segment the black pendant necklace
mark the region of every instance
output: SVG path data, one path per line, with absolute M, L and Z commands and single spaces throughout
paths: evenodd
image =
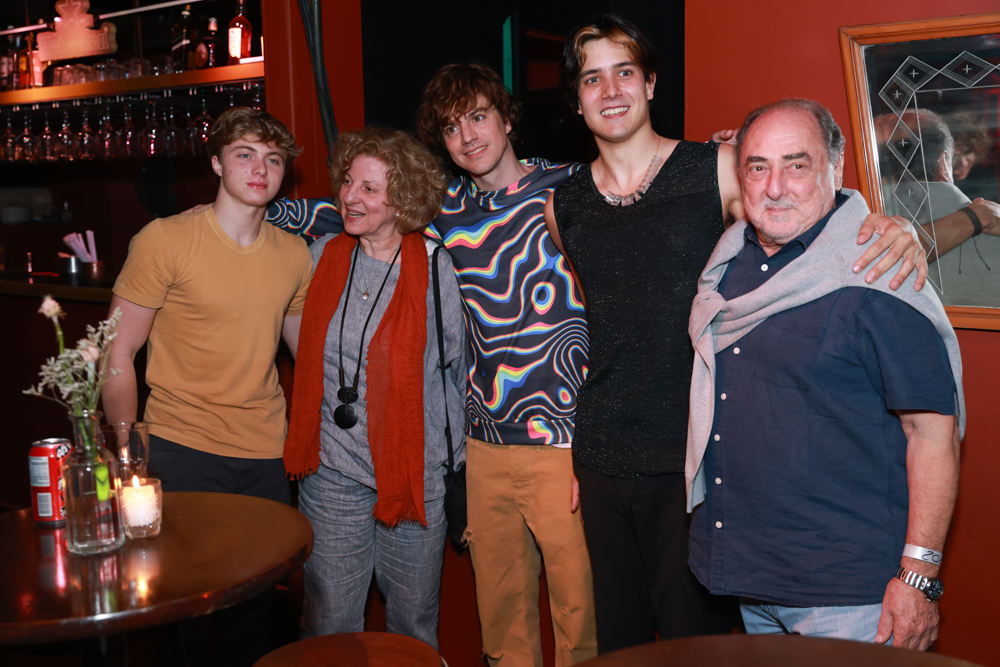
M 351 290 L 360 252 L 360 242 L 356 247 L 345 298 L 340 327 L 340 334 L 338 343 L 339 365 L 338 369 L 340 386 L 336 395 L 341 402 L 334 412 L 334 422 L 342 429 L 350 429 L 358 422 L 358 415 L 357 410 L 353 405 L 359 398 L 358 386 L 360 375 L 361 360 L 363 355 L 365 335 L 368 326 L 383 290 L 394 265 L 401 252 L 401 243 L 393 258 L 369 312 L 362 330 L 356 371 L 351 386 L 347 386 L 345 379 L 343 352 L 343 338 L 344 326 Z M 367 289 L 364 296 L 367 298 Z

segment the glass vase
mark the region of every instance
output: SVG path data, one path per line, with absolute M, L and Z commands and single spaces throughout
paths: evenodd
M 74 449 L 66 458 L 62 467 L 62 475 L 65 488 L 67 522 L 66 527 L 67 547 L 70 552 L 80 555 L 88 555 L 111 551 L 123 546 L 125 539 L 120 508 L 121 487 L 115 457 L 104 447 L 100 424 L 101 413 L 84 411 L 81 415 L 69 414 L 74 430 Z

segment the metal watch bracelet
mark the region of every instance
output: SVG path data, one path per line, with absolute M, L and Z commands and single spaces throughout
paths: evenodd
M 930 578 L 913 571 L 907 570 L 904 566 L 899 566 L 894 576 L 904 583 L 920 591 L 928 601 L 934 602 L 938 600 L 943 593 L 943 583 L 938 578 Z

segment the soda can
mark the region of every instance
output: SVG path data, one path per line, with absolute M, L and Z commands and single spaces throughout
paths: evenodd
M 73 447 L 69 440 L 58 438 L 51 438 L 34 442 L 29 452 L 29 473 L 32 496 L 32 504 L 35 519 L 41 523 L 52 526 L 63 525 L 66 520 L 65 489 L 60 468 Z

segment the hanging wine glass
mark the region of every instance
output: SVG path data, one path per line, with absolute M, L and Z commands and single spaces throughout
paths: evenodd
M 59 138 L 51 129 L 48 112 L 46 111 L 43 116 L 44 120 L 44 128 L 42 132 L 38 137 L 39 160 L 46 162 L 55 162 L 61 159 L 61 147 Z
M 252 87 L 253 95 L 251 105 L 253 109 L 260 111 L 264 110 L 265 101 L 264 100 L 264 91 L 263 86 L 255 83 Z
M 183 141 L 185 148 L 185 153 L 191 155 L 197 155 L 198 147 L 198 143 L 195 141 L 193 129 L 193 121 L 190 107 L 186 111 L 186 121 L 183 126 Z
M 77 136 L 77 140 L 79 148 L 79 154 L 78 156 L 80 160 L 94 160 L 98 153 L 98 139 L 97 135 L 89 124 L 89 113 L 84 109 L 81 129 Z
M 97 156 L 104 160 L 112 159 L 120 154 L 118 146 L 118 138 L 119 134 L 114 128 L 111 122 L 111 114 L 110 105 L 104 105 L 100 129 L 97 134 Z
M 14 160 L 24 162 L 33 162 L 37 161 L 37 145 L 36 140 L 31 131 L 30 121 L 25 115 L 23 129 L 20 135 L 16 139 L 15 143 Z
M 126 105 L 124 112 L 124 123 L 122 129 L 116 133 L 116 147 L 118 151 L 118 156 L 123 157 L 134 157 L 141 154 L 141 150 L 139 138 L 139 134 L 133 123 L 131 115 L 131 105 Z
M 70 123 L 68 110 L 64 110 L 62 122 L 62 126 L 57 136 L 61 145 L 61 154 L 63 160 L 70 161 L 75 161 L 79 156 L 79 141 L 77 135 L 72 129 Z
M 174 109 L 171 105 L 164 113 L 164 123 L 162 133 L 162 146 L 163 154 L 169 156 L 174 156 L 183 154 L 184 150 L 184 143 L 181 139 L 181 134 L 176 127 L 174 115 Z
M 202 113 L 189 125 L 188 130 L 193 155 L 202 155 L 207 153 L 207 146 L 209 131 L 214 121 L 208 113 L 206 100 L 202 98 Z
M 155 101 L 146 108 L 146 123 L 140 133 L 140 139 L 143 153 L 151 157 L 159 155 L 163 152 L 162 148 L 163 140 L 163 129 L 157 118 Z
M 0 155 L 0 160 L 7 161 L 14 161 L 15 157 L 17 138 L 17 134 L 13 131 L 12 124 L 12 117 L 9 111 L 7 117 L 6 130 L 3 135 L 1 148 L 2 150 L 2 155 Z

